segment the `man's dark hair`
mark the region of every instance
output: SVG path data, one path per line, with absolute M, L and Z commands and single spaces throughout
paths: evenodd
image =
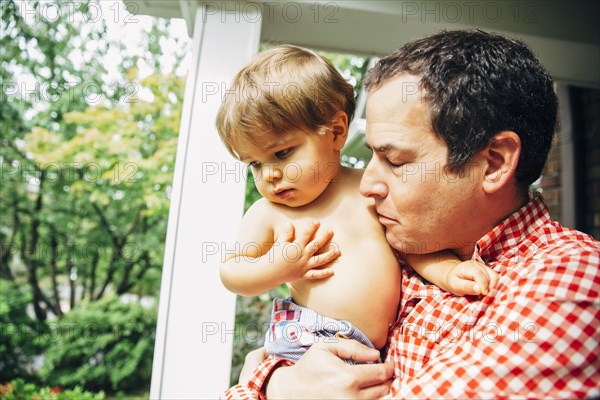
M 365 83 L 368 91 L 378 88 L 389 79 L 405 74 L 419 76 L 424 101 L 430 106 L 432 130 L 445 141 L 448 147 L 448 169 L 454 172 L 463 171 L 474 154 L 486 147 L 493 136 L 502 131 L 513 131 L 520 137 L 522 148 L 515 176 L 520 186 L 526 188 L 540 176 L 550 148 L 556 124 L 557 99 L 553 86 L 552 79 L 529 48 L 521 41 L 478 30 L 444 31 L 407 44 L 388 56 L 380 60 L 368 74 Z

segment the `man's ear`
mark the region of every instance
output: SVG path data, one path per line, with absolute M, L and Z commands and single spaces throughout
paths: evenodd
M 491 194 L 496 192 L 510 184 L 516 182 L 515 174 L 521 150 L 521 142 L 519 137 L 514 131 L 502 131 L 494 136 L 482 153 L 487 164 L 484 174 L 483 188 L 486 193 Z
M 348 117 L 346 113 L 341 111 L 334 118 L 330 123 L 329 127 L 333 134 L 334 146 L 335 150 L 340 151 L 344 146 L 348 136 Z

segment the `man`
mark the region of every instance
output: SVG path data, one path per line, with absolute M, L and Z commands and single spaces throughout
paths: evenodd
M 243 376 L 240 384 L 226 392 L 224 398 L 346 398 L 373 398 L 387 396 L 394 398 L 572 398 L 599 397 L 600 370 L 598 322 L 600 318 L 600 244 L 589 236 L 552 222 L 541 196 L 527 190 L 540 175 L 550 147 L 555 126 L 557 103 L 551 79 L 524 43 L 480 31 L 444 32 L 410 43 L 379 62 L 368 75 L 366 85 L 368 91 L 366 143 L 374 155 L 363 176 L 360 192 L 373 199 L 389 244 L 401 253 L 425 254 L 448 248 L 464 259 L 482 260 L 501 276 L 495 289 L 484 297 L 456 297 L 422 281 L 408 265 L 402 265 L 402 291 L 397 323 L 390 330 L 385 364 L 348 365 L 341 360 L 350 358 L 360 362 L 377 360 L 377 352 L 350 340 L 315 345 L 293 366 L 267 359 L 253 374 Z M 256 352 L 249 356 L 246 367 L 258 365 Z

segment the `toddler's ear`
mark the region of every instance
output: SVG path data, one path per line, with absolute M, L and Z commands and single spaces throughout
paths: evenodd
M 334 118 L 330 124 L 330 128 L 333 134 L 334 144 L 334 148 L 339 151 L 343 148 L 347 139 L 348 133 L 348 117 L 346 113 L 341 110 Z

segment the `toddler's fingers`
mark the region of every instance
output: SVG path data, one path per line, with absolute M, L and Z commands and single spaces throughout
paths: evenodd
M 334 234 L 332 230 L 325 230 L 327 231 L 320 230 L 317 234 L 315 238 L 307 246 L 308 250 L 311 255 L 315 254 L 318 250 L 328 245 Z
M 295 232 L 294 224 L 287 222 L 284 229 L 280 231 L 277 237 L 276 241 L 282 243 L 280 242 L 288 243 L 293 241 Z
M 477 271 L 477 272 L 473 274 L 474 285 L 473 286 L 473 290 L 477 290 L 478 288 L 479 293 L 472 293 L 475 294 L 480 294 L 485 295 L 488 293 L 489 289 L 489 281 L 490 281 L 489 277 L 487 273 L 483 271 Z
M 496 272 L 492 270 L 488 270 L 488 274 L 490 279 L 489 286 L 489 290 L 490 290 L 494 289 L 497 285 L 499 280 L 499 276 Z
M 317 255 L 311 257 L 308 262 L 307 265 L 310 269 L 325 265 L 333 261 L 338 258 L 342 253 L 336 249 L 332 249 L 324 253 Z
M 304 274 L 304 278 L 306 279 L 315 280 L 327 278 L 333 275 L 334 273 L 332 269 L 333 268 L 325 268 L 321 269 L 312 269 L 308 271 Z
M 486 296 L 489 292 L 495 288 L 499 280 L 498 274 L 490 268 L 483 264 L 477 262 L 478 270 L 475 276 L 476 278 L 480 275 L 483 276 L 483 280 L 477 282 L 481 285 L 482 289 L 483 287 L 482 294 Z
M 476 283 L 472 283 L 471 285 L 472 293 L 467 293 L 469 294 L 478 296 L 479 295 L 482 293 L 482 290 L 480 285 Z
M 320 224 L 318 221 L 313 221 L 310 226 L 300 234 L 299 234 L 297 239 L 296 242 L 301 246 L 302 246 L 304 249 L 311 240 L 312 239 L 319 228 Z
M 451 290 L 454 294 L 458 296 L 473 295 L 477 295 L 481 294 L 481 288 L 477 283 L 472 280 L 458 278 L 460 283 L 455 283 L 454 288 L 456 289 Z

